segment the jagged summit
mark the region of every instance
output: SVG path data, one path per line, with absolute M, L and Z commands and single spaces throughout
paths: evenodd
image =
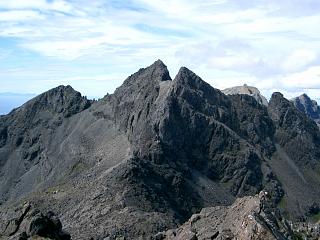
M 73 89 L 70 85 L 65 86 L 61 85 L 54 88 L 35 97 L 27 102 L 19 108 L 15 109 L 11 114 L 17 114 L 21 112 L 20 114 L 27 114 L 28 111 L 30 115 L 33 114 L 37 111 L 50 110 L 56 113 L 62 113 L 64 117 L 68 117 L 83 110 L 87 108 L 91 105 L 91 101 L 84 97 L 78 92 Z
M 280 99 L 284 98 L 284 95 L 280 92 L 274 92 L 273 94 L 272 92 L 271 99 L 274 98 L 274 99 L 279 98 L 279 99 L 282 98 Z
M 273 93 L 272 93 L 269 103 L 269 104 L 274 103 L 275 106 L 281 103 L 282 102 L 286 103 L 287 105 L 288 101 L 281 92 L 275 92 Z
M 167 67 L 161 60 L 157 60 L 151 65 L 145 68 L 142 68 L 138 71 L 127 78 L 124 82 L 121 87 L 126 86 L 132 84 L 136 83 L 134 82 L 141 83 L 143 80 L 147 83 L 161 81 L 171 80 L 171 78 L 168 70 Z
M 155 87 L 158 86 L 161 82 L 168 81 L 172 80 L 166 65 L 160 60 L 158 60 L 148 67 L 142 68 L 138 71 L 130 76 L 125 80 L 121 86 L 116 89 L 113 95 L 120 101 L 125 98 L 127 99 L 133 97 L 134 99 L 138 95 L 142 96 L 154 91 Z
M 292 99 L 291 100 L 300 112 L 304 113 L 312 119 L 320 126 L 320 107 L 315 100 L 313 100 L 305 93 L 301 95 Z
M 229 88 L 222 90 L 223 93 L 227 95 L 243 94 L 252 96 L 253 97 L 261 104 L 266 106 L 268 105 L 268 101 L 267 100 L 260 92 L 256 87 L 249 86 L 246 84 L 242 85 L 244 86 L 238 86 Z
M 167 66 L 165 65 L 161 59 L 156 60 L 153 64 L 154 65 L 165 68 L 167 68 Z
M 175 81 L 178 83 L 183 85 L 184 84 L 190 85 L 194 87 L 196 87 L 204 84 L 209 86 L 209 84 L 208 84 L 204 81 L 192 71 L 186 67 L 181 67 L 178 72 L 174 80 Z

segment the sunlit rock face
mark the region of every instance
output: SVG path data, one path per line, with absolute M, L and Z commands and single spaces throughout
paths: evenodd
M 253 97 L 261 104 L 266 106 L 268 105 L 268 101 L 267 100 L 260 92 L 256 87 L 249 86 L 245 84 L 246 85 L 233 87 L 222 90 L 223 93 L 227 95 L 232 95 L 241 94 L 248 95 Z

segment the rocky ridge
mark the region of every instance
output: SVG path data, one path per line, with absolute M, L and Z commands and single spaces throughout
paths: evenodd
M 267 200 L 268 196 L 266 192 L 262 192 L 258 195 L 252 196 L 247 196 L 242 198 L 238 198 L 231 206 L 219 206 L 202 209 L 200 213 L 191 216 L 189 220 L 177 229 L 171 230 L 158 234 L 153 238 L 170 240 L 179 239 L 190 240 L 195 239 L 199 240 L 210 239 L 236 239 L 240 240 L 261 239 L 267 240 L 284 239 L 294 239 L 295 234 L 288 223 L 275 208 L 271 207 L 272 203 Z
M 269 198 L 268 193 L 263 191 L 254 196 L 247 196 L 242 198 L 238 198 L 231 206 L 219 206 L 207 208 L 203 208 L 200 213 L 192 215 L 190 219 L 178 228 L 156 234 L 153 239 L 172 240 L 178 239 L 191 240 L 198 239 L 196 240 L 214 239 L 221 240 L 226 239 L 249 240 L 271 240 L 304 239 L 317 240 L 320 233 L 319 224 L 309 225 L 309 230 L 300 226 L 294 225 L 283 217 L 281 213 Z
M 187 68 L 182 67 L 176 77 L 172 81 L 166 66 L 160 60 L 127 78 L 114 94 L 108 95 L 98 101 L 89 101 L 70 87 L 59 87 L 43 94 L 5 116 L 0 117 L 0 200 L 0 236 L 6 238 L 6 225 L 13 219 L 14 211 L 26 201 L 42 212 L 55 212 L 73 239 L 148 239 L 159 232 L 176 228 L 203 209 L 219 206 L 226 211 L 237 198 L 254 195 L 265 189 L 274 205 L 278 205 L 287 217 L 294 220 L 310 220 L 319 213 L 319 165 L 320 133 L 314 122 L 296 109 L 294 105 L 279 93 L 274 93 L 267 108 L 253 97 L 241 94 L 227 95 L 212 87 Z

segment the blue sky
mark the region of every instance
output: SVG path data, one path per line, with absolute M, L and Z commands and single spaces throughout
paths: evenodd
M 181 66 L 188 67 L 213 86 L 221 89 L 246 83 L 257 87 L 268 97 L 273 91 L 282 91 L 287 99 L 305 92 L 315 99 L 320 99 L 320 0 L 261 0 L 257 1 L 241 0 L 90 0 L 18 0 L 12 1 L 0 0 L 0 114 L 7 112 L 10 107 L 19 104 L 32 96 L 62 84 L 69 84 L 85 95 L 98 98 L 114 91 L 126 77 L 142 67 L 148 66 L 156 60 L 161 59 L 166 63 L 173 77 Z M 20 97 L 18 102 L 11 100 L 16 96 Z M 12 93 L 12 98 L 8 98 L 8 93 Z

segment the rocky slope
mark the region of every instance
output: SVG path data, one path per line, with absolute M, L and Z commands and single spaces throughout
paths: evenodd
M 64 137 L 57 136 L 59 129 L 76 114 L 90 107 L 91 102 L 81 96 L 81 94 L 75 91 L 69 86 L 60 86 L 40 95 L 31 100 L 19 108 L 15 109 L 11 113 L 0 118 L 0 170 L 1 174 L 0 183 L 1 188 L 0 195 L 0 203 L 8 199 L 18 197 L 35 189 L 36 185 L 44 183 L 49 176 L 54 174 L 55 169 L 59 175 L 64 169 L 65 160 L 50 152 L 50 146 L 53 138 L 61 143 Z
M 299 110 L 307 115 L 312 119 L 320 126 L 320 107 L 315 100 L 312 100 L 308 95 L 304 94 L 303 94 L 298 97 L 291 99 L 291 100 L 294 104 Z
M 229 239 L 246 240 L 259 239 L 263 240 L 290 239 L 295 239 L 295 234 L 289 223 L 283 218 L 279 212 L 272 207 L 272 202 L 268 202 L 268 194 L 262 191 L 259 195 L 251 196 L 247 196 L 242 198 L 238 198 L 231 206 L 219 206 L 202 209 L 200 213 L 192 215 L 192 217 L 185 223 L 177 229 L 167 231 L 162 233 L 159 233 L 153 238 L 158 239 L 165 239 L 169 240 L 180 239 L 190 240 L 195 239 L 199 240 L 212 239 Z
M 242 94 L 248 95 L 253 97 L 261 104 L 266 106 L 268 105 L 268 101 L 267 100 L 260 92 L 256 87 L 249 86 L 245 84 L 242 86 L 238 86 L 225 89 L 222 92 L 227 95 L 231 95 Z
M 177 227 L 203 208 L 232 205 L 236 198 L 258 194 L 263 189 L 269 192 L 271 201 L 280 206 L 286 217 L 293 219 L 311 219 L 319 213 L 320 194 L 318 187 L 320 181 L 319 168 L 320 133 L 314 122 L 296 109 L 294 105 L 278 93 L 273 95 L 268 108 L 249 95 L 227 95 L 212 87 L 187 68 L 182 67 L 173 81 L 166 67 L 160 60 L 127 78 L 114 94 L 108 95 L 98 101 L 89 101 L 70 87 L 57 87 L 37 97 L 5 116 L 0 117 L 0 238 L 7 238 L 6 226 L 11 222 L 20 219 L 14 211 L 26 201 L 42 212 L 55 212 L 73 239 L 148 239 L 158 232 Z
M 215 239 L 219 240 L 226 239 L 249 240 L 276 240 L 299 239 L 309 239 L 317 240 L 320 235 L 320 224 L 311 224 L 307 227 L 297 226 L 286 220 L 279 210 L 275 207 L 268 197 L 268 193 L 263 191 L 254 196 L 247 196 L 242 198 L 238 198 L 231 206 L 219 206 L 207 208 L 203 208 L 200 213 L 192 215 L 190 219 L 178 228 L 156 234 L 152 239 L 175 240 L 179 239 L 190 240 L 196 239 L 198 240 Z

